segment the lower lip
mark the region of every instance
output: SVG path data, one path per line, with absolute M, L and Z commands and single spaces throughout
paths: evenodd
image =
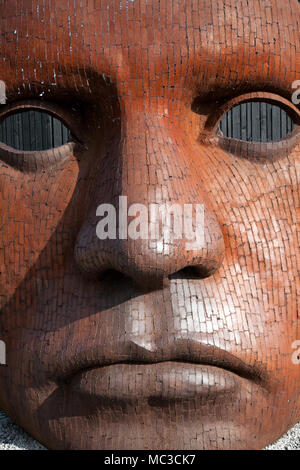
M 231 372 L 217 367 L 187 363 L 171 362 L 164 362 L 153 364 L 117 364 L 84 371 L 73 378 L 69 385 L 70 389 L 75 392 L 105 401 L 121 401 L 128 402 L 146 400 L 158 403 L 166 401 L 172 401 L 192 399 L 214 400 L 219 396 L 236 393 L 239 388 L 242 378 Z

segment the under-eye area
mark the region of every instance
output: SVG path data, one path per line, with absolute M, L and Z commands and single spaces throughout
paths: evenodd
M 4 163 L 20 171 L 26 172 L 37 171 L 60 163 L 66 159 L 72 152 L 78 140 L 74 135 L 71 129 L 72 123 L 68 126 L 67 122 L 73 120 L 68 116 L 64 120 L 60 117 L 60 113 L 55 111 L 55 107 L 49 105 L 49 110 L 43 105 L 42 109 L 38 109 L 40 105 L 33 105 L 28 104 L 15 107 L 6 107 L 0 114 L 0 160 Z

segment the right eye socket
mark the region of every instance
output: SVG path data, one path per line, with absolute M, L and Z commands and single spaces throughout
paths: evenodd
M 18 151 L 30 152 L 43 151 L 60 147 L 71 141 L 71 132 L 60 120 L 45 112 L 33 110 L 31 111 L 25 111 L 16 113 L 5 118 L 0 125 L 0 141 L 9 147 Z

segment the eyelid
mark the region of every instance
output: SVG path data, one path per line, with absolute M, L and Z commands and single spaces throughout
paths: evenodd
M 249 160 L 263 162 L 270 161 L 275 161 L 281 158 L 289 157 L 289 155 L 296 147 L 300 142 L 300 128 L 298 127 L 290 134 L 287 137 L 275 142 L 264 142 L 254 141 L 250 142 L 227 137 L 219 135 L 216 138 L 219 147 L 233 155 L 245 158 Z
M 41 151 L 20 151 L 10 147 L 0 142 L 0 160 L 18 170 L 24 173 L 36 172 L 41 171 L 62 163 L 74 152 L 78 143 L 74 142 L 71 142 L 59 147 L 52 149 Z

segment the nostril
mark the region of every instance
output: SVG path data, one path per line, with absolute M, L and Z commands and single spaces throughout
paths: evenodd
M 210 276 L 211 274 L 210 270 L 204 266 L 199 265 L 197 266 L 187 266 L 184 268 L 168 276 L 169 280 L 180 279 L 193 279 L 197 280 L 206 278 Z
M 108 288 L 113 287 L 123 287 L 127 286 L 127 288 L 134 289 L 144 293 L 148 293 L 152 290 L 156 290 L 163 287 L 164 283 L 163 278 L 155 279 L 144 278 L 141 276 L 137 278 L 135 276 L 131 276 L 117 270 L 113 269 L 107 269 L 97 276 L 97 280 L 99 281 Z
M 108 269 L 104 271 L 103 271 L 100 276 L 98 276 L 99 281 L 111 283 L 118 283 L 130 279 L 129 277 L 121 272 L 114 269 Z

